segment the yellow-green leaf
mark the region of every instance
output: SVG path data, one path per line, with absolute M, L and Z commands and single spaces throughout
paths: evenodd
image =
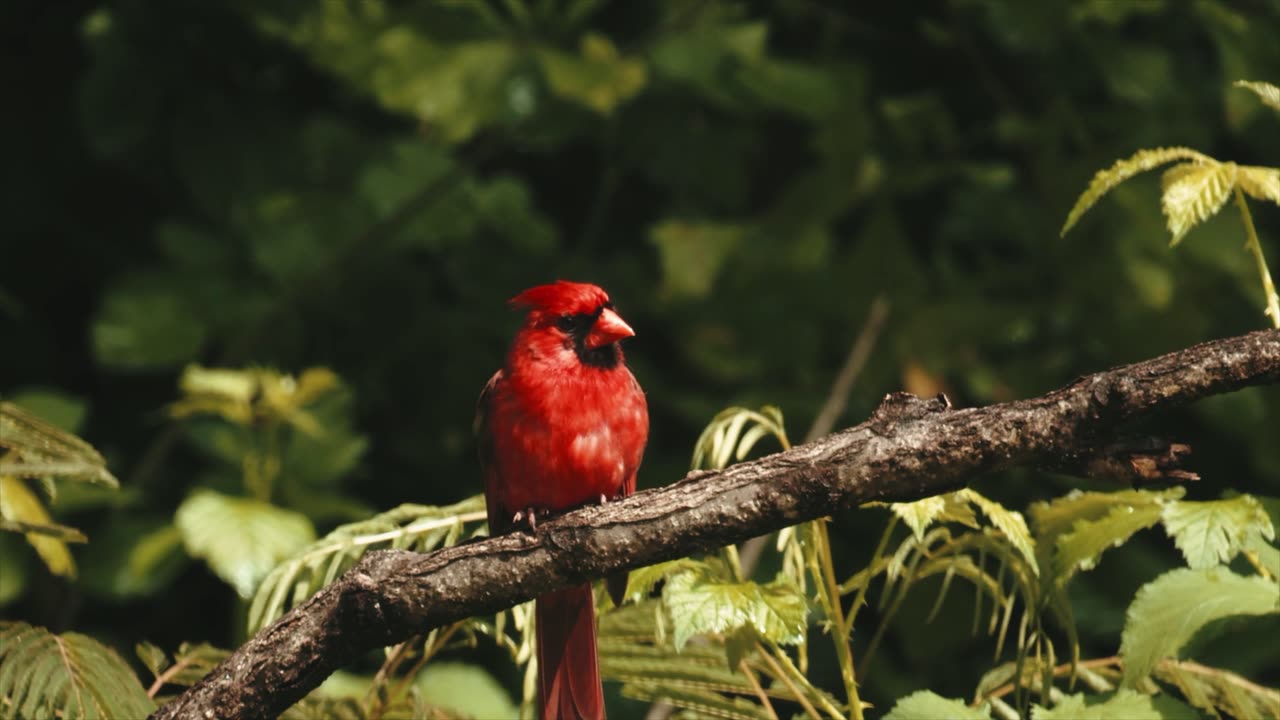
M 1257 535 L 1268 540 L 1275 539 L 1275 530 L 1266 511 L 1256 499 L 1246 494 L 1231 499 L 1205 502 L 1179 501 L 1164 506 L 1161 518 L 1166 530 L 1184 556 L 1189 566 L 1195 569 L 1209 568 L 1230 562 L 1240 551 L 1249 535 Z
M 977 708 L 971 708 L 963 700 L 946 698 L 927 690 L 920 690 L 899 699 L 888 713 L 884 716 L 884 720 L 989 720 L 990 714 L 985 703 Z
M 807 624 L 807 604 L 803 594 L 793 582 L 782 576 L 765 585 L 749 582 L 716 582 L 697 572 L 685 572 L 669 578 L 663 590 L 663 601 L 669 612 L 674 626 L 674 644 L 680 650 L 692 636 L 705 633 L 725 634 L 742 627 L 750 627 L 771 641 L 781 644 L 795 644 L 802 640 Z
M 1025 520 L 1019 512 L 1009 510 L 973 490 L 966 488 L 955 493 L 958 498 L 965 499 L 978 506 L 991 522 L 1022 555 L 1033 571 L 1038 575 L 1039 568 L 1035 553 L 1035 545 Z
M 1241 190 L 1251 196 L 1260 200 L 1267 200 L 1280 205 L 1280 168 L 1249 166 L 1240 166 L 1238 170 L 1237 181 Z
M 65 540 L 53 533 L 41 532 L 40 527 L 59 528 L 51 519 L 39 497 L 19 478 L 7 475 L 0 475 L 0 517 L 20 524 L 19 527 L 28 526 L 32 529 L 24 533 L 26 540 L 34 548 L 51 573 L 72 578 L 76 575 L 76 566 Z
M 1275 110 L 1280 111 L 1280 87 L 1264 82 L 1239 80 L 1232 84 L 1240 88 L 1248 89 L 1257 95 L 1263 104 Z
M 51 477 L 85 481 L 117 488 L 119 483 L 107 469 L 105 460 L 93 447 L 83 440 L 9 402 L 0 401 L 0 474 L 21 477 Z
M 1189 163 L 1177 166 L 1166 173 L 1161 204 L 1171 236 L 1171 245 L 1177 245 L 1191 228 L 1216 214 L 1227 201 L 1236 184 L 1237 166 L 1233 163 Z
M 589 33 L 582 38 L 579 56 L 548 48 L 538 49 L 536 56 L 553 91 L 564 98 L 583 104 L 601 114 L 609 114 L 620 104 L 638 93 L 647 82 L 647 68 L 643 61 L 622 57 L 609 39 L 599 34 Z
M 175 516 L 175 523 L 182 534 L 184 544 L 191 555 L 205 559 L 216 574 L 235 588 L 242 598 L 249 599 L 260 581 L 280 562 L 314 539 L 314 530 L 307 516 L 254 499 L 228 496 L 209 490 L 198 490 L 180 505 Z
M 1105 194 L 1132 176 L 1179 159 L 1200 162 L 1214 162 L 1211 158 L 1189 148 L 1181 147 L 1142 149 L 1130 157 L 1118 161 L 1109 168 L 1096 173 L 1089 186 L 1078 199 L 1069 214 L 1059 235 L 1064 235 L 1078 222 L 1079 218 Z
M 1171 571 L 1142 587 L 1127 611 L 1120 649 L 1124 662 L 1124 685 L 1131 688 L 1148 676 L 1161 659 L 1176 655 L 1195 633 L 1212 621 L 1235 615 L 1259 615 L 1280 612 L 1280 587 L 1272 581 L 1256 576 L 1248 577 L 1237 575 L 1224 568 L 1196 570 L 1183 568 Z

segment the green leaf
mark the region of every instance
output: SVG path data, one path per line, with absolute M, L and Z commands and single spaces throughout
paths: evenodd
M 433 662 L 428 664 L 415 680 L 414 685 L 431 704 L 452 710 L 465 716 L 477 718 L 514 718 L 519 716 L 519 710 L 506 691 L 487 671 L 478 666 L 455 662 Z
M 1239 166 L 1238 171 L 1237 181 L 1242 191 L 1259 200 L 1269 201 L 1280 205 L 1280 168 L 1245 166 Z
M 1280 111 L 1280 88 L 1269 83 L 1257 81 L 1238 80 L 1232 84 L 1239 88 L 1243 88 L 1251 91 L 1258 96 L 1263 104 L 1275 110 Z
M 661 293 L 668 299 L 703 298 L 710 294 L 716 278 L 730 256 L 742 243 L 746 235 L 744 226 L 736 224 L 666 220 L 653 227 L 650 232 L 650 240 L 657 247 L 662 269 L 663 283 Z
M 687 558 L 683 558 L 632 570 L 628 574 L 625 594 L 628 599 L 638 602 L 646 598 L 657 584 L 672 575 L 687 571 L 693 571 L 705 574 L 713 572 L 712 568 L 704 561 Z
M 674 629 L 674 643 L 677 650 L 682 649 L 691 637 L 704 633 L 727 634 L 741 627 L 752 627 L 763 637 L 780 644 L 794 644 L 802 642 L 807 625 L 808 608 L 803 593 L 790 579 L 780 575 L 766 586 L 751 582 L 724 582 L 713 580 L 702 573 L 690 571 L 670 577 L 663 589 L 663 602 L 671 616 Z
M 76 577 L 76 565 L 66 542 L 77 538 L 66 533 L 77 533 L 73 529 L 54 524 L 39 497 L 19 478 L 7 475 L 0 475 L 0 520 L 6 521 L 4 529 L 12 528 L 23 532 L 27 541 L 35 550 L 50 572 L 67 577 Z M 84 541 L 82 534 L 78 539 Z
M 166 653 L 160 648 L 152 643 L 143 641 L 138 643 L 135 647 L 135 653 L 144 666 L 152 673 L 153 677 L 158 677 L 171 663 Z
M 1080 217 L 1108 192 L 1132 176 L 1179 159 L 1212 163 L 1212 159 L 1200 153 L 1185 147 L 1173 147 L 1141 150 L 1126 159 L 1119 160 L 1109 168 L 1096 173 L 1089 186 L 1079 198 L 1068 215 L 1060 234 L 1065 235 L 1078 221 Z
M 1172 236 L 1170 246 L 1176 246 L 1191 229 L 1216 214 L 1229 198 L 1237 180 L 1237 166 L 1233 163 L 1197 162 L 1177 165 L 1166 172 L 1163 179 L 1162 210 L 1166 217 L 1168 229 Z
M 210 490 L 197 490 L 180 505 L 175 516 L 175 523 L 181 533 L 185 547 L 192 556 L 205 559 L 216 574 L 234 587 L 241 598 L 250 598 L 261 579 L 278 563 L 314 539 L 314 528 L 304 515 L 253 499 L 227 496 Z
M 1166 529 L 1192 569 L 1202 569 L 1228 563 L 1240 552 L 1249 537 L 1256 536 L 1269 540 L 1275 539 L 1275 530 L 1264 508 L 1254 497 L 1242 495 L 1230 499 L 1205 502 L 1179 501 L 1165 505 L 1161 518 Z
M 630 683 L 623 686 L 622 696 L 648 703 L 661 701 L 686 711 L 680 717 L 695 718 L 717 718 L 727 720 L 769 720 L 770 716 L 758 703 L 739 697 L 730 697 L 700 689 L 665 685 L 644 685 L 636 683 Z
M 1039 568 L 1035 553 L 1035 543 L 1021 513 L 1008 510 L 998 503 L 986 498 L 975 491 L 966 488 L 955 493 L 958 498 L 969 500 L 978 506 L 996 528 L 1000 530 L 1008 540 L 1021 554 L 1033 571 L 1038 575 Z
M 122 517 L 107 525 L 104 530 L 85 551 L 83 581 L 87 590 L 95 594 L 113 598 L 129 598 L 151 595 L 167 587 L 190 561 L 183 549 L 182 535 L 174 525 L 166 520 L 155 518 Z
M 1280 587 L 1264 578 L 1239 576 L 1223 568 L 1202 569 L 1179 569 L 1168 572 L 1141 588 L 1127 611 L 1120 652 L 1124 660 L 1124 685 L 1129 688 L 1148 676 L 1161 659 L 1174 656 L 1205 625 L 1219 619 L 1236 615 L 1259 615 L 1280 612 Z
M 291 607 L 304 601 L 353 565 L 367 552 L 383 548 L 409 549 L 424 552 L 457 542 L 463 535 L 464 527 L 469 523 L 479 524 L 486 516 L 483 496 L 475 496 L 456 504 L 442 507 L 407 504 L 362 521 L 340 526 L 321 539 L 295 552 L 286 561 L 273 568 L 257 588 L 248 612 L 248 629 L 252 633 L 268 624 Z
M 1164 491 L 1158 492 L 1146 490 L 1129 490 L 1109 492 L 1088 492 L 1074 490 L 1049 502 L 1036 502 L 1030 506 L 1030 515 L 1038 542 L 1054 541 L 1058 535 L 1069 532 L 1080 521 L 1095 521 L 1103 518 L 1118 506 L 1143 506 L 1179 499 L 1185 495 L 1185 489 L 1179 485 Z
M 116 489 L 120 484 L 107 469 L 105 460 L 89 443 L 10 402 L 0 400 L 0 475 L 34 478 L 49 477 L 96 483 Z
M 1053 575 L 1058 584 L 1065 584 L 1078 570 L 1092 570 L 1105 550 L 1121 545 L 1136 532 L 1153 526 L 1160 520 L 1163 508 L 1160 504 L 1122 504 L 1114 506 L 1103 518 L 1095 520 L 1083 520 L 1076 522 L 1071 531 L 1058 537 L 1053 560 Z
M 57 635 L 25 623 L 0 621 L 0 707 L 6 717 L 29 718 L 51 717 L 96 719 L 139 718 L 147 716 L 155 708 L 126 662 L 113 650 L 87 636 L 76 633 Z
M 963 700 L 945 698 L 927 690 L 920 690 L 898 700 L 890 711 L 884 716 L 884 720 L 990 720 L 990 713 L 985 703 L 978 708 L 971 708 Z
M 1037 705 L 1032 707 L 1032 720 L 1198 720 L 1199 714 L 1184 704 L 1164 697 L 1156 698 L 1128 689 L 1122 689 L 1109 698 L 1103 699 L 1099 696 L 1087 696 L 1083 694 L 1075 694 L 1064 697 L 1051 709 Z
M 615 45 L 605 36 L 589 32 L 582 38 L 578 57 L 545 47 L 534 51 L 553 92 L 560 96 L 586 106 L 603 115 L 608 115 L 621 103 L 639 93 L 647 83 L 647 69 L 643 61 L 621 57 Z
M 75 433 L 79 431 L 88 410 L 85 399 L 54 389 L 30 388 L 9 394 L 9 401 L 67 433 Z
M 91 337 L 95 357 L 105 366 L 122 369 L 164 369 L 179 366 L 194 359 L 207 340 L 206 328 L 198 313 L 186 303 L 184 294 L 165 284 L 165 279 L 139 275 L 109 290 L 92 325 Z

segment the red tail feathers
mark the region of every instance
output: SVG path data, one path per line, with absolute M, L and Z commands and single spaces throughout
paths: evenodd
M 541 595 L 535 603 L 542 713 L 541 720 L 601 720 L 605 717 L 598 663 L 593 595 L 591 585 L 586 584 Z

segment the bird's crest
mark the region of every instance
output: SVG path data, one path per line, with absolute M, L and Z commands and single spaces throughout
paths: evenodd
M 597 311 L 600 307 L 609 303 L 609 297 L 603 289 L 593 284 L 558 280 L 556 282 L 529 288 L 510 300 L 509 304 L 514 308 L 523 308 L 551 315 L 591 314 Z

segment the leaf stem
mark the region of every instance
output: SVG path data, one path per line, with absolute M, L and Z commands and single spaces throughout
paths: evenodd
M 1271 318 L 1273 328 L 1280 328 L 1280 295 L 1278 295 L 1267 266 L 1261 245 L 1249 210 L 1242 191 L 1238 184 L 1234 191 L 1236 203 L 1240 211 L 1247 237 L 1246 247 L 1254 256 L 1258 269 L 1267 303 L 1265 314 Z

